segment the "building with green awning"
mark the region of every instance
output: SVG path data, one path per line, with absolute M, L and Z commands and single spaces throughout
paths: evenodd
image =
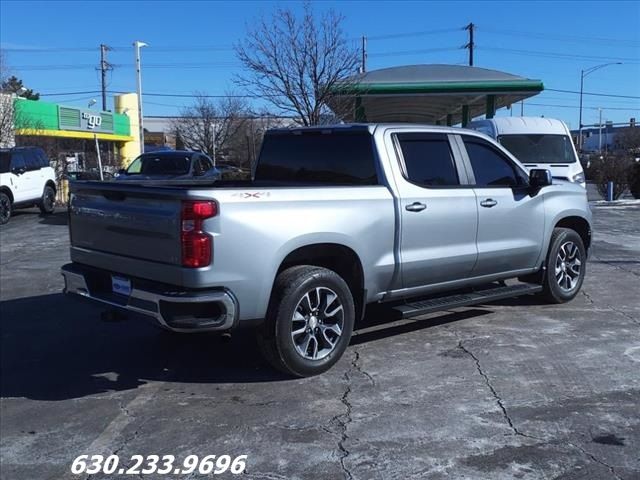
M 386 68 L 361 74 L 345 84 L 332 88 L 333 97 L 329 106 L 346 122 L 402 122 L 446 125 L 467 124 L 472 118 L 484 115 L 491 119 L 497 110 L 536 95 L 545 89 L 542 82 L 499 71 L 469 66 L 432 64 L 434 65 L 414 65 Z

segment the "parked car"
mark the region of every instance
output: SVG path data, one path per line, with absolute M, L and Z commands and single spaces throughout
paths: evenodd
M 62 268 L 66 291 L 110 306 L 150 316 L 162 327 L 177 332 L 226 331 L 242 326 L 255 326 L 262 354 L 276 367 L 294 376 L 319 374 L 332 366 L 347 348 L 355 323 L 362 317 L 368 304 L 385 302 L 393 314 L 405 317 L 518 295 L 540 293 L 552 304 L 573 300 L 582 286 L 591 238 L 591 214 L 584 189 L 577 184 L 553 179 L 548 169 L 525 170 L 521 163 L 501 145 L 477 131 L 432 126 L 384 124 L 272 130 L 266 134 L 253 181 L 179 184 L 168 182 L 146 186 L 131 183 L 77 182 L 71 186 L 70 207 L 71 261 Z M 498 283 L 509 279 L 522 280 L 509 285 Z
M 526 168 L 545 168 L 551 171 L 553 177 L 581 184 L 586 187 L 584 170 L 578 156 L 569 130 L 565 123 L 556 119 L 536 117 L 499 117 L 491 119 L 472 121 L 468 127 L 480 131 L 495 139 L 520 160 Z
M 49 159 L 41 148 L 33 147 L 14 147 L 13 149 L 0 149 L 0 224 L 6 224 L 9 220 L 14 209 L 38 206 L 43 214 L 53 213 L 55 206 L 56 189 L 55 178 L 55 171 L 50 165 Z
M 213 162 L 208 156 L 200 152 L 184 151 L 157 151 L 140 155 L 129 165 L 127 169 L 121 170 L 116 178 L 117 181 L 129 181 L 175 179 L 186 179 L 194 177 L 198 177 L 215 180 L 220 178 L 220 172 L 214 167 Z
M 71 171 L 67 172 L 66 176 L 68 180 L 100 180 L 100 174 L 99 170 L 91 170 L 87 171 Z M 115 177 L 111 172 L 103 171 L 102 179 L 105 181 L 111 180 Z

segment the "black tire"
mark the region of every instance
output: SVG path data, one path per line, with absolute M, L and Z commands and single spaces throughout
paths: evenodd
M 53 214 L 55 207 L 55 190 L 50 186 L 48 185 L 44 187 L 42 197 L 38 205 L 42 214 Z
M 257 331 L 257 340 L 260 351 L 268 362 L 277 369 L 289 375 L 300 377 L 313 376 L 327 371 L 340 359 L 349 344 L 355 320 L 355 309 L 352 294 L 346 282 L 335 272 L 321 267 L 304 265 L 292 267 L 282 272 L 276 279 L 265 322 Z M 313 313 L 309 315 L 304 315 L 307 304 Z M 305 331 L 296 335 L 293 331 L 296 323 L 298 332 Z M 337 335 L 335 327 L 338 323 L 341 333 Z M 315 340 L 304 342 L 312 336 Z M 338 313 L 332 314 L 335 309 Z
M 0 225 L 3 225 L 9 222 L 12 212 L 12 203 L 10 198 L 5 192 L 0 192 Z
M 576 231 L 566 228 L 555 228 L 552 233 L 549 248 L 545 262 L 546 269 L 542 283 L 543 289 L 542 296 L 547 302 L 557 304 L 568 302 L 578 294 L 583 283 L 586 272 L 586 251 L 581 237 Z M 576 263 L 576 258 L 579 264 Z

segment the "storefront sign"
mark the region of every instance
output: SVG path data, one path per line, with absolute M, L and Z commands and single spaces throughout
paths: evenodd
M 59 114 L 59 128 L 62 130 L 67 130 L 88 131 L 104 133 L 114 133 L 114 127 L 113 114 L 108 112 L 104 112 L 88 110 L 83 110 L 71 107 L 67 107 L 59 106 L 58 112 Z

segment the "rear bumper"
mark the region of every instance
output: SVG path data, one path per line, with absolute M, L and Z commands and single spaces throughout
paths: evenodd
M 108 305 L 151 317 L 163 328 L 182 333 L 231 330 L 238 324 L 238 303 L 234 295 L 227 289 L 204 290 L 183 290 L 176 287 L 135 278 L 131 278 L 131 294 L 128 296 L 112 293 L 110 285 L 111 272 L 74 263 L 62 266 L 61 273 L 65 281 L 64 293 L 73 294 Z

